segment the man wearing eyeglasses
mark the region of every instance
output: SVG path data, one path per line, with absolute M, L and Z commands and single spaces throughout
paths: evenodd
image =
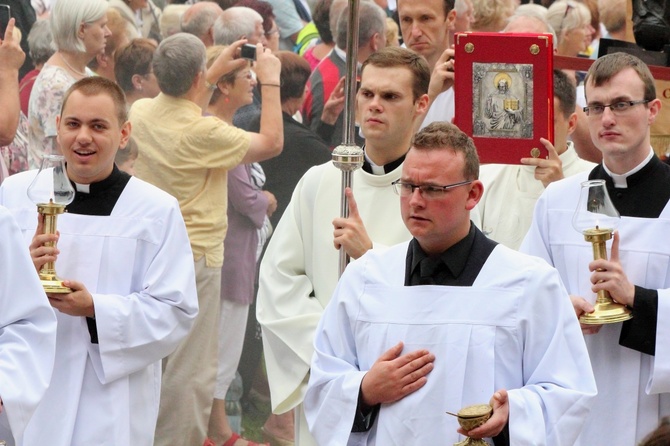
M 307 419 L 319 445 L 453 444 L 465 435 L 475 438 L 493 437 L 494 445 L 572 445 L 581 428 L 596 390 L 586 348 L 566 292 L 555 270 L 539 259 L 516 252 L 487 238 L 471 223 L 470 214 L 484 191 L 478 177 L 479 163 L 473 141 L 451 123 L 434 122 L 418 132 L 403 164 L 401 178 L 393 184 L 400 197 L 401 216 L 413 239 L 385 250 L 371 250 L 346 269 L 317 329 L 310 379 L 305 399 Z M 461 407 L 488 402 L 493 408 L 491 419 L 467 432 L 458 428 L 457 420 L 444 411 L 458 412 Z M 364 425 L 355 423 L 363 415 Z
M 558 269 L 568 289 L 577 316 L 592 312 L 597 290 L 607 290 L 615 301 L 630 308 L 633 318 L 623 323 L 582 326 L 599 390 L 593 410 L 577 445 L 607 444 L 618 445 L 636 444 L 658 425 L 660 419 L 670 413 L 670 249 L 664 241 L 670 229 L 670 168 L 658 159 L 650 146 L 650 128 L 662 106 L 656 96 L 654 80 L 647 66 L 636 57 L 621 52 L 600 57 L 591 67 L 585 80 L 586 112 L 591 138 L 603 155 L 603 161 L 592 170 L 550 185 L 538 201 L 530 229 L 521 247 L 523 251 L 542 257 Z M 621 216 L 618 229 L 614 234 L 609 260 L 592 260 L 591 246 L 571 224 L 580 192 L 580 183 L 587 180 L 605 180 L 610 198 Z

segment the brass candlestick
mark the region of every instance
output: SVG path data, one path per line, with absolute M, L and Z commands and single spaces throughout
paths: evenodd
M 579 321 L 583 324 L 596 325 L 622 322 L 632 318 L 631 310 L 624 305 L 614 302 L 607 290 L 601 290 L 597 292 L 597 296 L 593 312 L 581 316 Z M 613 229 L 608 229 L 597 227 L 583 231 L 584 237 L 586 241 L 592 243 L 593 254 L 594 260 L 607 259 L 606 242 L 612 238 Z
M 578 206 L 573 217 L 573 227 L 584 235 L 586 241 L 592 243 L 594 260 L 607 259 L 606 242 L 611 239 L 614 231 L 618 226 L 620 219 L 619 214 L 610 199 L 604 180 L 592 180 L 583 182 Z M 622 322 L 632 318 L 631 311 L 624 305 L 615 302 L 606 290 L 602 290 L 597 293 L 595 305 L 595 310 L 591 313 L 583 315 L 579 318 L 582 324 L 596 325 Z
M 52 260 L 43 265 L 39 272 L 40 280 L 44 288 L 46 293 L 55 293 L 66 294 L 72 292 L 70 288 L 62 285 L 62 280 L 56 275 L 55 264 Z M 50 200 L 48 204 L 37 204 L 38 212 L 42 216 L 44 223 L 44 234 L 56 234 L 57 228 L 57 216 L 65 212 L 65 205 L 57 204 Z M 51 247 L 56 247 L 56 242 L 47 242 L 44 246 Z
M 27 193 L 30 199 L 37 205 L 37 209 L 44 223 L 44 234 L 57 234 L 57 217 L 65 211 L 65 207 L 74 200 L 74 190 L 66 174 L 64 157 L 59 155 L 45 155 L 37 175 L 28 188 Z M 54 261 L 50 261 L 43 265 L 39 272 L 39 276 L 46 293 L 66 294 L 72 292 L 70 288 L 62 285 L 62 281 L 56 274 Z M 46 242 L 45 247 L 56 247 L 56 242 Z

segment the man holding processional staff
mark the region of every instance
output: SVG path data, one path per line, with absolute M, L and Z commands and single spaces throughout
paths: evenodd
M 374 245 L 392 245 L 410 238 L 401 220 L 398 200 L 390 184 L 399 178 L 404 157 L 409 147 L 415 123 L 427 109 L 430 72 L 424 59 L 410 50 L 398 48 L 385 48 L 370 56 L 363 65 L 357 103 L 359 122 L 366 139 L 363 167 L 353 172 L 353 187 L 346 190 L 350 215 L 346 218 L 339 217 L 341 172 L 330 163 L 314 167 L 305 174 L 294 191 L 291 201 L 276 228 L 261 264 L 257 317 L 263 328 L 264 351 L 274 413 L 283 413 L 296 407 L 300 413 L 296 417 L 296 445 L 316 445 L 307 428 L 301 404 L 308 377 L 313 348 L 312 340 L 320 317 L 331 296 L 339 276 L 339 255 L 332 245 L 340 247 L 355 260 Z

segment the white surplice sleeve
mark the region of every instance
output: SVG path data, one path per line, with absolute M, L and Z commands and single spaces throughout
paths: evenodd
M 305 412 L 311 433 L 321 446 L 366 445 L 369 432 L 355 433 L 351 432 L 357 408 L 359 391 L 362 379 L 368 370 L 360 371 L 353 324 L 359 307 L 358 298 L 362 294 L 365 281 L 355 261 L 347 267 L 321 320 L 316 331 L 317 335 L 314 342 L 314 354 L 309 382 L 304 400 Z
M 298 405 L 302 400 L 304 385 L 308 376 L 313 349 L 312 341 L 324 307 L 314 296 L 314 286 L 306 270 L 312 263 L 312 259 L 306 256 L 318 256 L 326 253 L 315 253 L 311 245 L 312 219 L 319 217 L 313 214 L 313 198 L 304 196 L 315 192 L 305 185 L 309 171 L 299 182 L 286 209 L 271 238 L 260 267 L 259 289 L 257 299 L 257 318 L 263 329 L 263 347 L 272 399 L 273 412 L 283 413 Z
M 549 277 L 535 284 L 542 292 L 533 297 L 533 287 L 529 287 L 530 292 L 528 298 L 539 300 L 529 327 L 533 337 L 545 338 L 542 344 L 529 344 L 526 351 L 528 364 L 534 364 L 526 370 L 533 371 L 524 379 L 528 382 L 524 388 L 510 392 L 510 435 L 514 442 L 519 441 L 523 444 L 533 445 L 533 427 L 544 426 L 548 445 L 572 444 L 576 441 L 597 392 L 583 336 L 577 322 L 569 296 L 562 283 L 558 271 L 552 268 Z M 552 266 L 554 265 L 549 238 L 552 230 L 547 208 L 549 198 L 556 185 L 552 183 L 537 201 L 530 227 L 520 247 L 519 251 L 541 258 Z M 563 358 L 558 364 L 543 361 L 544 357 Z M 543 419 L 537 419 L 537 413 L 543 413 Z M 542 301 L 549 303 L 541 306 Z
M 670 346 L 667 341 L 670 339 L 670 289 L 658 290 L 658 306 L 656 334 L 655 355 L 652 362 L 652 371 L 646 389 L 647 394 L 664 393 L 670 393 Z
M 19 228 L 5 207 L 0 207 L 0 394 L 13 434 L 17 441 L 21 439 L 26 426 L 49 384 L 54 364 L 56 333 L 56 318 L 42 287 Z
M 518 328 L 523 339 L 522 374 L 523 387 L 509 389 L 509 427 L 511 444 L 534 446 L 541 445 L 557 446 L 574 444 L 590 411 L 597 390 L 586 346 L 570 300 L 557 271 L 540 260 L 531 258 L 536 265 L 524 284 L 524 295 L 520 301 L 519 321 Z
M 135 253 L 118 253 L 118 262 L 135 262 L 132 280 L 139 284 L 140 290 L 129 295 L 105 294 L 93 294 L 99 344 L 90 344 L 89 348 L 95 369 L 102 383 L 107 383 L 141 370 L 170 354 L 188 333 L 197 314 L 198 309 L 193 257 L 185 226 L 177 200 L 152 187 L 148 190 L 142 190 L 147 196 L 156 195 L 153 199 L 163 201 L 147 222 L 136 221 L 138 225 L 147 224 L 157 240 L 140 240 Z M 100 365 L 95 359 L 99 356 L 93 350 L 99 350 Z
M 545 192 L 540 197 L 536 203 L 533 214 L 533 217 L 529 229 L 524 238 L 518 251 L 542 258 L 551 265 L 554 265 L 551 255 L 548 237 L 549 233 L 547 214 L 547 193 Z M 552 187 L 551 183 L 548 188 Z

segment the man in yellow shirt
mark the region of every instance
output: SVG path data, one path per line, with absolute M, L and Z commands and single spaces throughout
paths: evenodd
M 252 133 L 235 128 L 212 116 L 202 116 L 203 110 L 223 75 L 248 62 L 236 57 L 244 41 L 238 41 L 226 48 L 210 68 L 205 70 L 205 46 L 196 36 L 177 33 L 161 42 L 153 59 L 153 67 L 161 92 L 156 98 L 137 101 L 131 109 L 130 118 L 140 153 L 135 165 L 137 176 L 163 189 L 178 199 L 187 228 L 194 256 L 198 297 L 200 312 L 191 333 L 174 353 L 164 360 L 160 409 L 156 431 L 155 445 L 186 446 L 201 445 L 205 441 L 214 388 L 217 365 L 217 340 L 224 238 L 227 226 L 227 171 L 239 164 L 260 161 L 279 155 L 283 146 L 283 131 L 279 87 L 280 62 L 260 44 L 257 45 L 256 73 L 261 84 L 263 97 L 260 133 Z

